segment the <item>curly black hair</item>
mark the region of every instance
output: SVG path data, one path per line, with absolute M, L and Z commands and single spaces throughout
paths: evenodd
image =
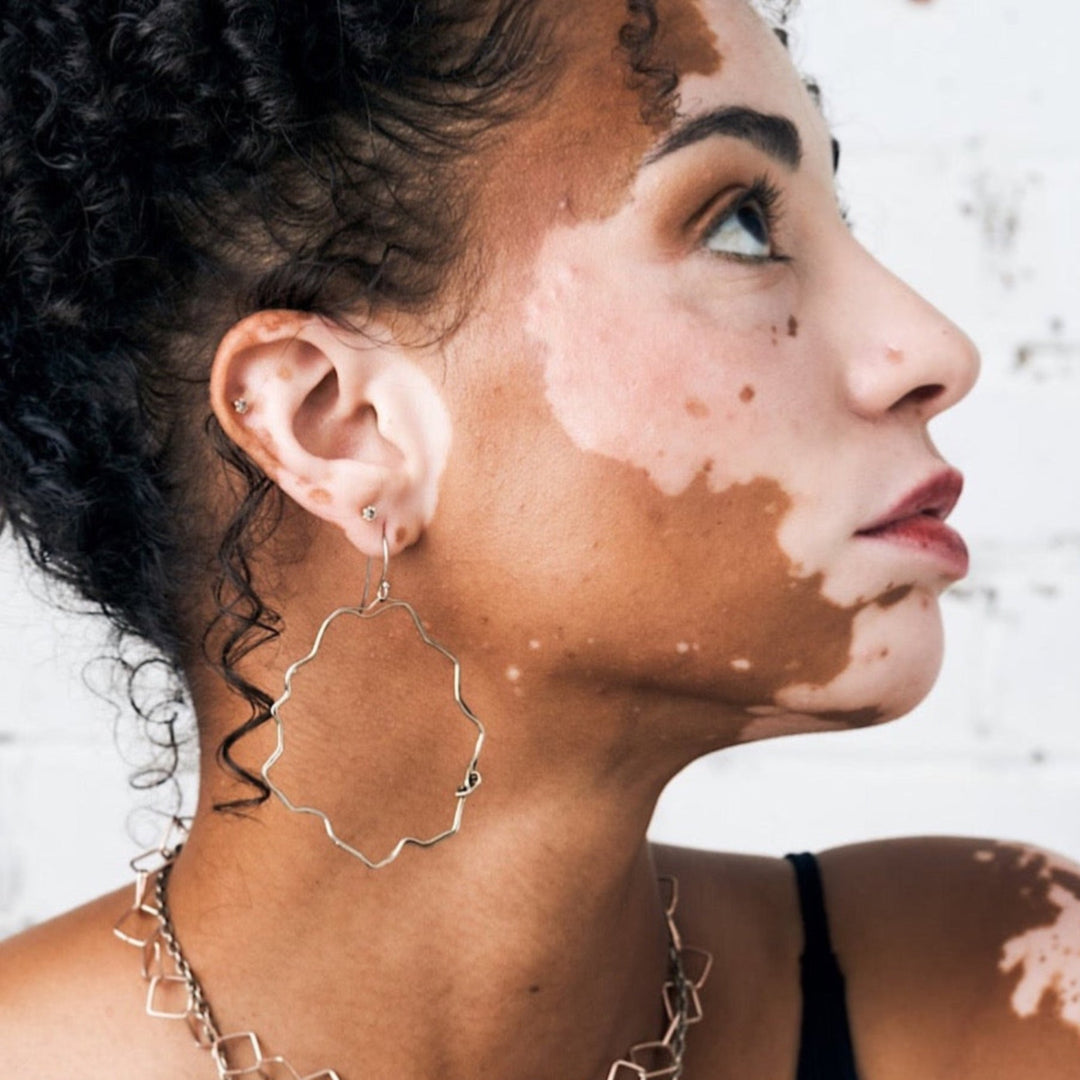
M 156 725 L 166 760 L 152 778 L 163 782 L 175 771 L 185 667 L 199 650 L 250 705 L 250 716 L 219 747 L 219 760 L 254 793 L 226 805 L 234 809 L 265 799 L 266 786 L 232 759 L 235 742 L 268 719 L 272 697 L 237 673 L 239 659 L 279 633 L 280 617 L 253 588 L 251 555 L 273 530 L 282 509 L 277 487 L 222 434 L 206 407 L 206 386 L 213 345 L 235 320 L 263 308 L 298 309 L 346 324 L 352 314 L 386 309 L 424 311 L 461 263 L 469 206 L 467 185 L 454 183 L 455 171 L 487 133 L 525 107 L 556 73 L 540 3 L 528 0 L 5 0 L 0 30 L 0 517 L 37 565 L 110 619 L 136 712 Z M 621 41 L 632 79 L 648 87 L 651 110 L 672 108 L 678 78 L 650 58 L 658 22 L 653 0 L 628 0 Z M 214 462 L 223 462 L 236 500 L 209 531 L 199 494 Z M 200 642 L 183 631 L 210 577 L 216 613 Z M 167 669 L 176 692 L 149 704 L 137 686 L 148 665 Z M 148 660 L 125 661 L 125 645 L 138 639 L 154 650 Z

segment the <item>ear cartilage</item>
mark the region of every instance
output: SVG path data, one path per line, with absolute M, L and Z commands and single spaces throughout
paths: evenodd
M 377 509 L 375 505 L 367 505 L 362 509 L 361 514 L 364 520 L 370 522 L 375 520 L 377 516 Z
M 250 408 L 250 403 L 243 397 L 235 399 L 232 404 L 233 409 L 237 414 L 242 415 L 246 414 Z

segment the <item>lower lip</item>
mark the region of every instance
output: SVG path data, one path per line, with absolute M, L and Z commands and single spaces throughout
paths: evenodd
M 890 524 L 881 528 L 859 533 L 860 537 L 892 543 L 908 549 L 926 554 L 945 566 L 950 575 L 960 579 L 968 574 L 970 559 L 968 549 L 960 534 L 940 520 L 926 515 L 916 515 Z

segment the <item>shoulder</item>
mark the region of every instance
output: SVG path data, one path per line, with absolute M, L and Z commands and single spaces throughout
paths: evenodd
M 1052 853 L 1026 845 L 958 838 L 912 838 L 860 844 L 819 854 L 832 941 L 845 976 L 851 1025 L 864 1080 L 910 1080 L 911 1076 L 968 1080 L 1074 1080 L 1080 1073 L 1080 866 Z M 681 872 L 693 893 L 716 897 L 705 905 L 710 917 L 735 920 L 722 933 L 753 944 L 757 956 L 774 956 L 768 984 L 787 997 L 783 980 L 798 980 L 791 958 L 802 950 L 802 934 L 792 870 L 784 861 L 659 849 L 657 858 L 663 872 Z
M 870 1076 L 886 1079 L 914 1076 L 1063 1080 L 1080 1075 L 1080 866 L 1035 847 L 998 841 L 934 837 L 881 841 L 823 852 L 820 858 L 833 937 L 847 981 L 852 1025 L 862 1049 L 861 1061 Z M 904 1072 L 893 1063 L 906 1062 Z
M 1080 1071 L 1080 867 L 1046 851 L 1020 844 L 953 838 L 914 838 L 857 845 L 824 852 L 820 858 L 834 943 L 846 976 L 853 1029 L 862 1049 L 860 1060 L 870 1076 L 890 1080 L 912 1075 L 1047 1080 L 1077 1076 Z
M 92 1078 L 128 1075 L 127 1064 L 136 1065 L 142 1057 L 145 989 L 139 976 L 139 957 L 112 934 L 112 928 L 132 903 L 129 889 L 102 898 L 0 943 L 0 1044 L 4 1049 L 5 1072 L 27 1080 L 40 1080 L 66 1074 Z M 141 1065 L 151 1067 L 152 1058 L 147 1057 Z M 125 1047 L 122 1057 L 117 1048 Z

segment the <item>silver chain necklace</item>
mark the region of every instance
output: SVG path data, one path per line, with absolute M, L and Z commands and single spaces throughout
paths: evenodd
M 115 936 L 142 951 L 142 975 L 147 984 L 146 1013 L 152 1017 L 186 1022 L 197 1046 L 209 1052 L 220 1080 L 342 1080 L 334 1069 L 324 1069 L 302 1076 L 280 1055 L 267 1053 L 253 1030 L 222 1034 L 202 987 L 181 948 L 167 903 L 167 881 L 182 842 L 148 851 L 131 862 L 136 874 L 134 903 L 115 925 Z M 659 880 L 666 893 L 664 906 L 668 937 L 668 978 L 661 993 L 668 1026 L 662 1039 L 637 1044 L 611 1066 L 605 1080 L 681 1080 L 688 1028 L 702 1019 L 700 992 L 712 968 L 712 955 L 683 945 L 674 917 L 678 901 L 678 880 L 668 877 Z

